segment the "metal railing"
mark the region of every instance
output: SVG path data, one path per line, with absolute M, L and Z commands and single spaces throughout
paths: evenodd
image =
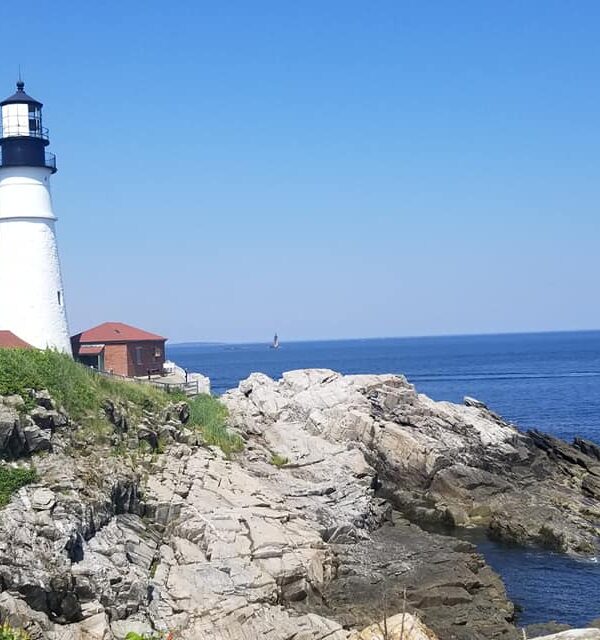
M 56 167 L 56 155 L 50 152 L 45 152 L 45 166 L 53 170 L 53 172 L 56 172 L 57 168 Z
M 44 165 L 34 165 L 37 166 L 44 166 L 51 169 L 53 173 L 57 171 L 56 162 L 56 155 L 50 152 L 44 152 Z M 2 150 L 0 147 L 0 167 L 17 166 L 31 166 L 29 163 L 16 161 L 17 162 L 5 162 L 2 154 Z
M 40 139 L 47 141 L 49 138 L 49 130 L 45 127 L 40 127 L 38 130 L 30 131 L 26 125 L 22 125 L 9 126 L 8 133 L 5 133 L 2 127 L 0 127 L 0 139 L 4 139 L 18 137 L 30 137 Z
M 151 379 L 148 383 L 158 388 L 161 388 L 169 393 L 178 391 L 183 393 L 187 396 L 199 395 L 199 384 L 197 380 L 179 383 L 171 383 L 165 382 L 155 379 Z
M 179 392 L 183 393 L 187 396 L 199 395 L 199 382 L 196 380 L 178 383 L 160 381 L 160 379 L 152 378 L 149 379 L 140 377 L 138 378 L 129 377 L 112 372 L 102 370 L 94 369 L 94 372 L 101 376 L 139 384 L 147 384 L 163 390 L 169 393 Z

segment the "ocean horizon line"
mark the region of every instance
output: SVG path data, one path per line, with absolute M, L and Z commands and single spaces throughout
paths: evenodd
M 565 329 L 547 330 L 468 333 L 429 334 L 365 337 L 293 339 L 285 340 L 280 337 L 280 344 L 307 344 L 340 342 L 354 342 L 400 340 L 440 339 L 457 338 L 475 338 L 533 336 L 540 336 L 574 334 L 589 334 L 600 333 L 600 328 L 593 329 Z M 169 343 L 168 347 L 203 346 L 208 347 L 231 346 L 246 346 L 270 344 L 271 340 L 220 341 L 200 341 L 191 340 Z

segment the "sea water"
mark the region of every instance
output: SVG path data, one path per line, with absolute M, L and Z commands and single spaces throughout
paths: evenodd
M 190 344 L 169 346 L 168 356 L 187 369 L 204 373 L 211 378 L 213 390 L 217 394 L 234 387 L 252 372 L 260 371 L 276 379 L 287 370 L 314 367 L 329 368 L 346 374 L 363 373 L 402 373 L 422 392 L 437 400 L 461 402 L 465 394 L 483 401 L 493 410 L 523 429 L 538 428 L 569 441 L 578 436 L 600 443 L 600 332 L 568 332 L 559 333 L 322 341 L 281 343 L 280 349 L 270 349 L 268 344 Z M 580 626 L 600 614 L 600 565 L 591 560 L 577 560 L 544 551 L 499 545 L 479 536 L 475 541 L 491 566 L 502 575 L 511 599 L 522 608 L 520 624 L 528 624 L 553 619 Z

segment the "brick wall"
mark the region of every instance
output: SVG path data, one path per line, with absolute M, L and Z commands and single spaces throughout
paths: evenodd
M 154 373 L 162 372 L 165 360 L 165 341 L 141 341 L 120 344 L 110 343 L 104 345 L 104 371 L 131 377 L 136 376 L 146 376 L 149 370 Z M 78 353 L 79 345 L 73 343 L 74 353 Z
M 162 372 L 165 359 L 165 354 L 164 341 L 142 341 L 144 342 L 130 343 L 127 346 L 127 351 L 128 371 L 130 376 L 146 376 L 149 370 L 154 373 Z
M 104 350 L 104 367 L 105 371 L 125 376 L 129 375 L 128 371 L 127 344 L 106 344 Z

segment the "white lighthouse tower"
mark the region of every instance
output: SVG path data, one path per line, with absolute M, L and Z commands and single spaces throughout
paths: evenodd
M 8 330 L 33 346 L 40 348 L 52 348 L 71 354 L 63 287 L 55 233 L 56 218 L 53 212 L 50 190 L 50 176 L 56 172 L 55 155 L 45 152 L 49 142 L 47 129 L 42 127 L 42 103 L 25 94 L 23 81 L 18 81 L 16 93 L 0 103 L 2 128 L 0 142 L 0 330 Z

